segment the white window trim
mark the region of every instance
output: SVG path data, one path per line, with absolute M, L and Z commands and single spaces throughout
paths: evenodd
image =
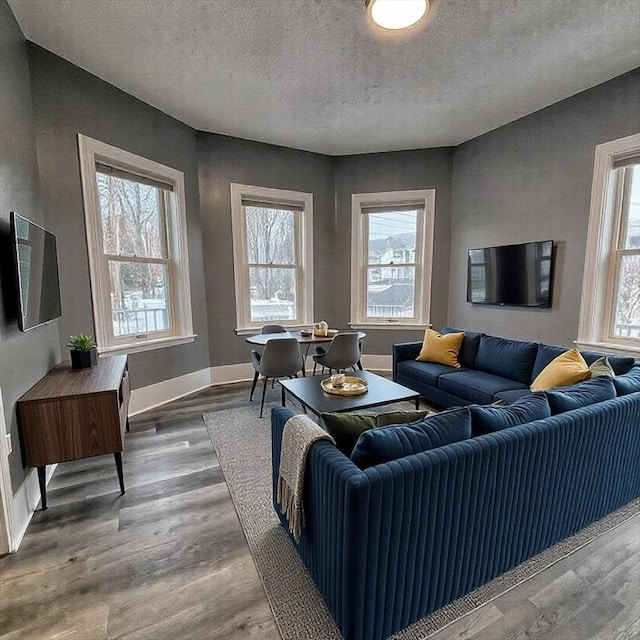
M 252 322 L 250 317 L 248 268 L 247 261 L 246 221 L 242 208 L 242 200 L 258 200 L 266 203 L 295 205 L 302 207 L 300 259 L 302 270 L 301 282 L 297 282 L 301 318 L 291 322 L 279 321 L 282 326 L 292 329 L 312 325 L 313 321 L 313 194 L 287 190 L 232 183 L 230 184 L 234 270 L 234 282 L 235 286 L 237 335 L 246 335 L 255 332 L 263 323 Z
M 430 312 L 435 210 L 435 189 L 352 194 L 351 259 L 351 320 L 349 324 L 352 328 L 401 329 L 424 329 L 430 325 Z M 424 209 L 422 220 L 418 220 L 417 238 L 421 239 L 423 251 L 416 255 L 415 301 L 416 317 L 405 321 L 401 318 L 373 320 L 365 317 L 366 301 L 366 271 L 362 258 L 364 250 L 363 215 L 362 208 L 385 206 L 403 206 L 412 203 L 419 203 Z
M 589 221 L 586 250 L 578 334 L 575 344 L 581 348 L 594 349 L 620 355 L 638 354 L 640 349 L 640 341 L 632 339 L 614 339 L 606 335 L 605 326 L 610 316 L 608 305 L 612 304 L 610 290 L 615 284 L 615 275 L 611 267 L 609 258 L 612 245 L 612 234 L 616 232 L 615 215 L 615 178 L 612 171 L 614 159 L 640 151 L 640 134 L 634 134 L 629 136 L 596 146 Z
M 90 272 L 91 290 L 97 348 L 100 353 L 131 353 L 161 348 L 194 341 L 196 336 L 193 332 L 186 223 L 186 206 L 184 174 L 180 171 L 80 134 L 78 134 L 78 142 Z M 179 263 L 172 258 L 171 268 L 174 276 L 170 300 L 172 316 L 175 324 L 173 335 L 160 337 L 151 334 L 148 338 L 137 338 L 132 336 L 130 341 L 125 342 L 121 339 L 111 341 L 112 330 L 109 325 L 111 321 L 111 309 L 109 299 L 110 284 L 108 271 L 103 260 L 99 199 L 96 178 L 96 161 L 110 163 L 138 174 L 170 183 L 174 188 L 176 210 L 169 220 L 171 251 L 172 257 L 179 256 Z

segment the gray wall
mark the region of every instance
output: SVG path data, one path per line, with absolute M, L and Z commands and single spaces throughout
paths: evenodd
M 236 183 L 313 193 L 314 253 L 314 309 L 316 318 L 334 319 L 336 281 L 341 277 L 336 270 L 336 260 L 333 177 L 333 159 L 327 156 L 208 133 L 198 133 L 198 155 L 201 211 L 210 340 L 210 356 L 211 366 L 248 362 L 250 350 L 243 337 L 235 336 L 236 324 L 230 198 L 230 183 Z
M 94 333 L 86 239 L 76 134 L 82 134 L 180 170 L 185 173 L 188 238 L 194 330 L 198 335 L 197 342 L 129 355 L 132 387 L 136 388 L 205 368 L 209 366 L 208 326 L 206 312 L 199 203 L 196 138 L 194 130 L 30 42 L 28 48 L 36 126 L 38 163 L 47 224 L 58 237 L 59 261 L 63 316 L 59 324 L 59 340 L 64 346 L 69 336 L 79 332 Z
M 577 336 L 594 159 L 595 145 L 640 131 L 640 69 L 626 74 L 459 146 L 454 151 L 449 312 L 449 323 L 458 327 L 521 339 L 528 339 L 569 346 Z M 557 256 L 552 309 L 541 310 L 473 305 L 466 302 L 466 274 L 467 252 L 469 248 L 540 240 L 551 239 L 557 243 Z
M 0 381 L 7 429 L 12 435 L 13 451 L 9 458 L 12 486 L 15 493 L 27 475 L 22 466 L 21 452 L 16 417 L 16 401 L 59 361 L 60 352 L 58 338 L 57 321 L 34 329 L 25 334 L 19 332 L 17 321 L 18 313 L 15 278 L 15 270 L 9 233 L 10 211 L 15 211 L 42 225 L 44 221 L 41 207 L 37 173 L 36 150 L 30 82 L 25 39 L 6 1 L 0 0 L 0 156 L 2 160 L 0 164 Z
M 446 324 L 449 280 L 451 193 L 452 148 L 438 148 L 432 149 L 347 156 L 336 158 L 336 216 L 333 242 L 336 258 L 337 275 L 350 273 L 351 209 L 351 194 L 416 189 L 436 189 L 436 203 L 434 241 L 433 277 L 431 297 L 431 321 L 435 328 Z M 392 343 L 422 339 L 423 331 L 395 330 L 380 330 L 367 330 L 367 338 L 364 346 L 366 354 L 390 354 Z M 327 319 L 339 326 L 346 326 L 350 318 L 350 288 L 336 285 L 333 289 L 333 299 L 332 314 Z M 340 279 L 336 277 L 333 283 L 339 283 Z
M 198 133 L 201 213 L 210 332 L 211 366 L 247 362 L 250 347 L 234 333 L 236 326 L 229 184 L 233 182 L 314 193 L 314 311 L 316 320 L 326 319 L 332 327 L 347 328 L 350 317 L 350 288 L 342 284 L 350 278 L 351 193 L 436 188 L 436 213 L 434 275 L 432 295 L 432 315 L 434 324 L 440 325 L 446 322 L 448 279 L 452 150 L 448 148 L 351 156 L 335 158 L 207 133 Z M 422 337 L 422 331 L 371 330 L 365 343 L 365 353 L 389 354 L 392 343 Z

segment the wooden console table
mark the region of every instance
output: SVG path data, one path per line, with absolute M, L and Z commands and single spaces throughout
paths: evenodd
M 128 410 L 130 387 L 126 355 L 99 358 L 97 366 L 83 369 L 72 369 L 69 362 L 62 362 L 41 380 L 17 402 L 23 441 L 25 459 L 27 467 L 37 467 L 43 510 L 47 509 L 45 478 L 46 465 L 110 453 L 114 454 L 121 492 L 125 493 L 122 463 L 125 427 L 128 431 Z

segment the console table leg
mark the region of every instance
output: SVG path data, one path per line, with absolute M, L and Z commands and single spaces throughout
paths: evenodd
M 46 493 L 46 465 L 37 467 L 38 476 L 41 498 L 41 506 L 42 510 L 47 510 Z
M 114 456 L 117 469 L 118 477 L 121 491 L 121 495 L 125 493 L 123 473 L 122 456 L 121 452 L 114 452 Z

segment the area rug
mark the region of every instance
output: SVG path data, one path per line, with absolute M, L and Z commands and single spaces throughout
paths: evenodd
M 271 485 L 270 419 L 259 419 L 257 406 L 233 409 L 204 414 L 204 421 L 221 465 L 227 484 L 268 599 L 283 640 L 338 640 L 342 637 L 312 580 L 303 565 L 291 541 L 279 523 L 272 506 Z M 423 640 L 467 614 L 537 574 L 640 512 L 640 499 L 609 515 L 481 587 L 444 607 L 393 636 L 393 640 Z

